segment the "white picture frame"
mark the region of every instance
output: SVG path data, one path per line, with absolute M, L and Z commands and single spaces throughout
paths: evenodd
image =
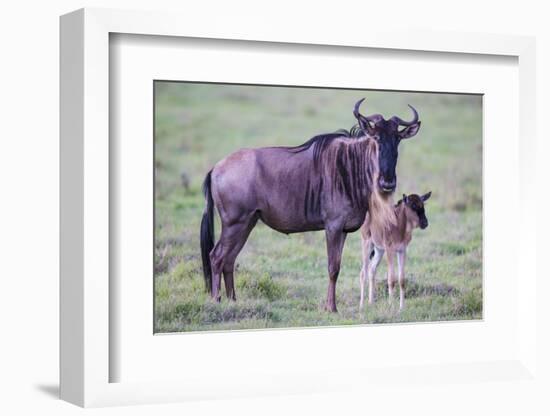
M 260 380 L 240 381 L 227 390 L 219 388 L 232 382 L 232 375 L 221 374 L 214 383 L 208 374 L 175 381 L 112 382 L 111 365 L 118 358 L 110 346 L 110 310 L 116 307 L 109 295 L 110 287 L 109 230 L 113 220 L 110 216 L 110 172 L 113 168 L 109 157 L 110 113 L 109 36 L 117 33 L 154 36 L 217 39 L 253 42 L 276 42 L 282 44 L 329 45 L 336 47 L 372 48 L 390 50 L 429 51 L 443 54 L 502 55 L 517 58 L 519 71 L 519 150 L 519 209 L 518 242 L 536 241 L 536 218 L 532 215 L 520 215 L 530 212 L 535 204 L 534 189 L 524 167 L 535 165 L 535 146 L 528 146 L 535 141 L 535 44 L 533 38 L 498 35 L 430 32 L 348 28 L 335 34 L 313 29 L 306 32 L 290 27 L 283 31 L 276 25 L 254 24 L 236 28 L 229 22 L 206 26 L 191 16 L 173 14 L 95 9 L 83 9 L 61 17 L 61 285 L 60 393 L 62 399 L 86 407 L 274 394 L 316 393 L 351 388 L 397 377 L 405 384 L 419 380 L 426 385 L 436 382 L 456 382 L 478 384 L 487 379 L 493 382 L 499 378 L 513 384 L 539 383 L 536 357 L 537 339 L 536 300 L 534 288 L 541 277 L 535 266 L 535 251 L 520 245 L 517 259 L 522 271 L 522 282 L 517 287 L 518 346 L 507 359 L 466 363 L 442 362 L 438 364 L 418 362 L 412 378 L 404 376 L 408 371 L 385 367 L 369 370 L 369 375 L 347 368 L 326 370 L 327 377 L 321 381 L 316 372 L 278 373 Z

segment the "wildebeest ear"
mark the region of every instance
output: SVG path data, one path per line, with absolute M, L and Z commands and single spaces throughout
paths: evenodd
M 421 196 L 421 198 L 423 202 L 427 201 L 430 197 L 431 195 L 431 191 Z
M 407 139 L 412 137 L 416 135 L 418 132 L 420 128 L 421 124 L 420 120 L 419 122 L 410 126 L 409 126 L 398 132 L 398 135 L 400 139 Z

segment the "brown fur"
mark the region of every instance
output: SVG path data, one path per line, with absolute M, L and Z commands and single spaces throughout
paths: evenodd
M 369 303 L 374 302 L 375 282 L 375 274 L 381 257 L 386 253 L 388 264 L 388 285 L 389 299 L 391 299 L 396 280 L 394 273 L 394 260 L 397 255 L 400 292 L 400 308 L 404 307 L 405 276 L 403 271 L 406 258 L 406 250 L 412 239 L 412 232 L 416 227 L 426 228 L 428 223 L 424 211 L 424 202 L 430 197 L 431 192 L 423 196 L 413 195 L 406 197 L 392 208 L 396 221 L 387 228 L 379 226 L 372 215 L 368 212 L 361 228 L 362 248 L 362 259 L 363 263 L 360 276 L 361 292 L 361 299 L 360 306 L 363 307 L 365 281 L 368 273 L 369 281 Z
M 388 220 L 385 222 L 376 221 L 374 216 L 367 213 L 365 221 L 361 228 L 361 238 L 370 240 L 377 246 L 386 250 L 390 249 L 396 251 L 408 245 L 412 238 L 412 230 L 418 226 L 418 215 L 411 209 L 404 204 L 400 204 L 395 206 L 391 205 L 392 221 Z M 389 204 L 384 204 L 385 208 Z

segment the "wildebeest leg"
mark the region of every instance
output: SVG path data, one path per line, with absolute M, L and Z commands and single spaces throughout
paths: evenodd
M 218 303 L 221 299 L 220 293 L 221 277 L 222 272 L 228 271 L 226 279 L 226 289 L 228 297 L 234 298 L 233 270 L 235 259 L 245 243 L 248 236 L 251 230 L 257 221 L 257 217 L 255 213 L 251 213 L 237 221 L 229 222 L 222 222 L 222 229 L 220 237 L 210 255 L 212 271 L 212 296 Z
M 227 239 L 227 254 L 224 261 L 223 272 L 226 294 L 229 299 L 236 300 L 236 295 L 234 285 L 234 270 L 235 260 L 246 242 L 251 231 L 257 223 L 257 216 L 255 216 L 241 223 L 232 225 L 232 234 Z
M 406 250 L 404 249 L 401 251 L 397 251 L 398 274 L 399 283 L 400 287 L 400 309 L 404 309 L 405 285 L 405 272 L 404 272 L 406 256 Z
M 326 309 L 331 312 L 337 312 L 335 294 L 336 284 L 339 273 L 343 247 L 347 235 L 341 229 L 335 230 L 326 229 L 326 234 L 328 257 L 328 261 L 329 283 L 327 297 Z
M 360 275 L 360 308 L 362 308 L 364 303 L 364 292 L 365 284 L 367 276 L 367 269 L 369 265 L 370 254 L 373 246 L 371 240 L 367 238 L 361 238 L 362 250 L 362 265 Z M 370 288 L 369 290 L 369 303 L 370 301 Z
M 394 262 L 395 252 L 392 250 L 387 250 L 387 255 L 388 269 L 387 273 L 388 289 L 388 301 L 391 302 L 393 297 L 393 291 L 396 283 L 394 267 Z
M 220 237 L 210 254 L 212 273 L 212 296 L 216 301 L 220 302 L 221 275 L 223 271 L 226 282 L 226 290 L 229 298 L 235 298 L 233 280 L 233 270 L 235 259 L 245 243 L 251 230 L 254 226 L 258 218 L 256 212 L 243 213 L 230 220 L 224 211 L 220 210 L 220 215 L 222 222 L 222 228 Z M 224 274 L 227 270 L 227 275 Z
M 384 250 L 374 247 L 374 256 L 370 261 L 368 267 L 369 291 L 369 299 L 368 301 L 370 305 L 374 302 L 376 294 L 376 274 L 377 268 L 384 254 Z
M 234 266 L 235 260 L 231 261 L 227 260 L 224 264 L 223 271 L 223 275 L 225 284 L 226 294 L 227 298 L 236 301 L 236 293 L 234 287 Z
M 210 258 L 212 273 L 212 280 L 211 284 L 212 286 L 211 295 L 214 300 L 218 302 L 222 299 L 219 294 L 221 279 L 221 274 L 223 266 L 223 260 L 224 248 L 222 243 L 222 239 L 220 238 L 212 250 L 210 254 Z M 223 230 L 222 233 L 223 236 Z

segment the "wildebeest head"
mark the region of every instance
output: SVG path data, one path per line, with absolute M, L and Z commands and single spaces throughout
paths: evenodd
M 364 116 L 360 114 L 359 108 L 364 98 L 356 103 L 354 110 L 354 115 L 358 122 L 361 130 L 367 135 L 374 138 L 378 144 L 378 148 L 379 176 L 377 185 L 380 191 L 387 193 L 392 193 L 396 187 L 396 167 L 398 155 L 398 146 L 401 140 L 410 138 L 417 134 L 421 123 L 417 112 L 413 107 L 409 105 L 413 113 L 414 117 L 412 121 L 405 121 L 396 116 L 391 117 L 389 120 L 385 120 L 383 116 L 379 114 Z
M 418 217 L 419 225 L 420 229 L 424 229 L 428 227 L 428 221 L 425 212 L 424 203 L 429 199 L 431 195 L 431 191 L 421 196 L 416 194 L 412 194 L 408 196 L 403 194 L 403 201 L 411 210 L 415 212 Z

